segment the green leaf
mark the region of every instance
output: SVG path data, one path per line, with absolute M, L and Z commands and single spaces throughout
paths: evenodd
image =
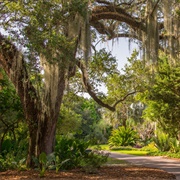
M 39 162 L 43 164 L 46 164 L 47 162 L 47 157 L 46 153 L 42 152 L 39 156 Z

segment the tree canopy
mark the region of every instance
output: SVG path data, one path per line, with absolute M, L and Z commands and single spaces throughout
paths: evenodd
M 116 61 L 110 54 L 102 50 L 98 52 L 94 44 L 97 40 L 97 36 L 103 37 L 102 39 L 109 40 L 117 38 L 127 38 L 138 43 L 141 51 L 144 68 L 150 68 L 153 76 L 158 72 L 159 55 L 160 51 L 165 53 L 168 57 L 168 62 L 170 66 L 175 67 L 179 65 L 180 46 L 179 27 L 180 29 L 179 0 L 166 1 L 168 0 L 116 0 L 112 1 L 98 0 L 53 0 L 25 1 L 19 0 L 15 1 L 5 0 L 0 3 L 0 26 L 1 30 L 0 37 L 0 65 L 5 71 L 15 86 L 21 101 L 27 122 L 30 136 L 29 141 L 29 151 L 28 162 L 31 166 L 31 156 L 37 156 L 42 152 L 49 154 L 53 151 L 53 147 L 58 117 L 64 93 L 66 92 L 70 79 L 75 77 L 75 74 L 81 73 L 84 88 L 97 103 L 113 112 L 117 108 L 118 104 L 137 91 L 132 85 L 130 91 L 122 97 L 114 98 L 115 102 L 109 101 L 104 101 L 104 97 L 98 96 L 92 83 L 106 82 L 113 76 L 119 73 L 116 68 Z

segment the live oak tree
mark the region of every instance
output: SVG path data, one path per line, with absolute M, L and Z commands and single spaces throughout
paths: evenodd
M 92 36 L 97 32 L 102 35 L 108 40 L 116 38 L 125 37 L 137 40 L 143 52 L 145 64 L 151 65 L 153 70 L 158 63 L 158 50 L 162 50 L 170 56 L 170 64 L 174 65 L 178 64 L 180 39 L 179 34 L 179 19 L 178 12 L 179 2 L 175 0 L 170 1 L 164 0 L 116 0 L 112 1 L 96 0 L 92 1 L 84 0 L 52 0 L 26 1 L 19 0 L 15 1 L 5 0 L 0 3 L 0 26 L 9 34 L 3 37 L 3 31 L 0 35 L 0 66 L 4 69 L 16 88 L 16 90 L 21 100 L 29 129 L 29 149 L 27 161 L 28 166 L 32 166 L 32 156 L 37 156 L 42 152 L 49 154 L 53 151 L 56 128 L 59 111 L 62 100 L 69 78 L 74 76 L 78 67 L 81 71 L 82 77 L 85 89 L 96 102 L 105 107 L 113 111 L 121 100 L 110 104 L 102 102 L 95 94 L 88 78 L 88 66 L 90 54 L 91 39 L 95 41 Z
M 23 107 L 29 129 L 30 138 L 29 139 L 29 152 L 27 160 L 27 165 L 32 166 L 32 156 L 38 156 L 42 151 L 49 155 L 53 150 L 56 126 L 61 102 L 66 84 L 68 79 L 73 73 L 75 62 L 75 56 L 80 38 L 83 21 L 85 17 L 83 10 L 87 4 L 85 3 L 75 1 L 71 2 L 62 2 L 62 3 L 54 1 L 48 2 L 39 1 L 34 3 L 25 3 L 21 1 L 13 2 L 5 1 L 1 7 L 1 18 L 5 20 L 4 28 L 9 22 L 8 31 L 10 26 L 11 26 L 10 30 L 16 31 L 12 39 L 19 35 L 19 40 L 22 40 L 27 52 L 23 54 L 17 47 L 1 35 L 1 65 L 15 85 L 17 91 L 20 97 Z M 38 84 L 33 84 L 30 72 L 37 71 L 40 69 L 36 66 L 41 66 L 44 72 L 42 81 Z

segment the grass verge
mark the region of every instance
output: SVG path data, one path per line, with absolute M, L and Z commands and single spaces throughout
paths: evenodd
M 141 156 L 144 156 L 149 154 L 149 151 L 143 151 L 140 149 L 138 149 L 130 147 L 122 147 L 111 149 L 110 149 L 108 145 L 97 145 L 99 146 L 95 145 L 97 146 L 93 146 L 89 148 L 94 149 L 106 150 L 112 152 L 126 154 Z
M 136 150 L 111 150 L 111 152 L 113 152 L 125 154 L 133 155 L 140 156 L 144 156 L 149 154 L 150 153 L 146 151 Z
M 123 160 L 113 158 L 109 157 L 108 158 L 108 159 L 105 165 L 112 165 L 117 164 L 115 165 L 119 164 L 117 165 L 123 165 L 127 164 L 127 162 Z

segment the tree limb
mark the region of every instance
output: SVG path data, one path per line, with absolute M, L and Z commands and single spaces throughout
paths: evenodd
M 85 88 L 91 97 L 100 105 L 112 111 L 115 111 L 115 108 L 110 106 L 107 104 L 101 101 L 92 90 L 90 83 L 88 81 L 88 76 L 85 65 L 80 61 L 77 61 L 76 63 L 77 65 L 80 69 L 82 73 L 82 77 Z
M 146 31 L 145 26 L 141 21 L 137 21 L 137 18 L 133 17 L 127 13 L 124 9 L 116 6 L 110 5 L 106 6 L 97 6 L 92 10 L 92 14 L 90 20 L 90 24 L 91 22 L 92 26 L 96 25 L 97 26 L 99 20 L 107 19 L 111 19 L 127 23 L 129 25 L 133 28 L 135 29 L 139 29 L 143 31 Z
M 94 1 L 101 4 L 104 4 L 109 5 L 113 3 L 103 0 L 96 0 Z
M 125 101 L 127 97 L 136 93 L 138 92 L 136 91 L 132 91 L 134 92 L 129 93 L 123 97 L 123 98 L 119 100 L 115 103 L 114 103 L 113 107 L 116 108 L 116 107 L 119 103 L 124 101 L 124 99 Z
M 121 99 L 116 102 L 115 102 L 113 106 L 111 106 L 103 102 L 101 102 L 103 101 L 99 99 L 93 91 L 90 84 L 88 80 L 88 75 L 85 65 L 79 60 L 77 61 L 76 62 L 77 66 L 79 67 L 82 73 L 83 85 L 84 83 L 85 88 L 89 94 L 97 103 L 103 107 L 104 107 L 112 111 L 115 111 L 116 110 L 116 106 L 121 102 L 125 100 L 128 96 L 135 94 L 138 91 L 136 91 L 129 93 L 126 95 Z
M 160 1 L 161 0 L 157 0 L 156 4 L 155 4 L 151 13 L 150 12 L 150 16 L 153 15 L 154 12 L 157 7 L 157 6 Z

